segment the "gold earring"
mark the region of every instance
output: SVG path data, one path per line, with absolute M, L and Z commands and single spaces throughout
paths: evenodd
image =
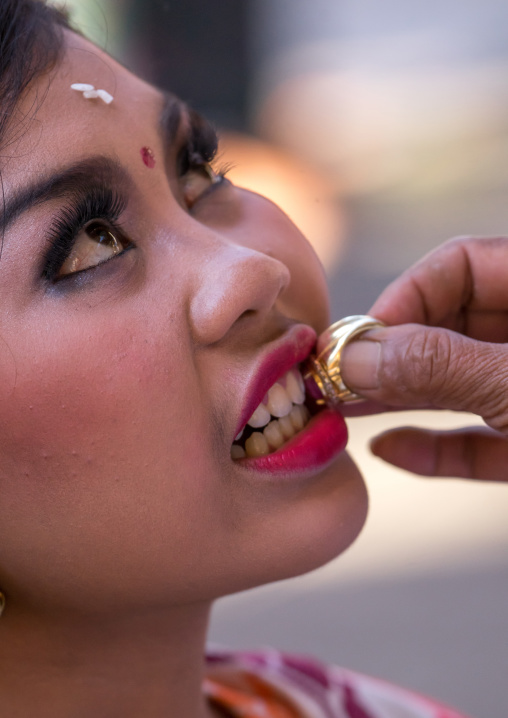
M 0 591 L 0 617 L 1 617 L 5 607 L 6 602 L 4 594 Z

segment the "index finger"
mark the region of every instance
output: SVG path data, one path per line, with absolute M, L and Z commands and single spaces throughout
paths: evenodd
M 485 341 L 508 341 L 508 237 L 461 237 L 449 241 L 427 255 L 400 276 L 382 293 L 369 312 L 389 325 L 413 323 L 445 327 Z

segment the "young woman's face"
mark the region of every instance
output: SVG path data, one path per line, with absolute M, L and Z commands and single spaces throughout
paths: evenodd
M 69 34 L 67 54 L 50 81 L 42 79 L 23 102 L 2 154 L 7 226 L 0 264 L 0 584 L 20 599 L 88 605 L 93 594 L 96 606 L 156 605 L 209 598 L 308 570 L 332 558 L 353 540 L 365 520 L 366 494 L 357 470 L 342 450 L 345 436 L 342 420 L 330 412 L 321 414 L 274 453 L 278 433 L 299 419 L 279 387 L 271 392 L 270 412 L 293 415 L 270 427 L 269 456 L 232 460 L 231 451 L 235 437 L 278 378 L 298 403 L 297 376 L 282 378 L 308 356 L 316 336 L 329 322 L 326 286 L 320 266 L 310 246 L 289 219 L 269 201 L 224 182 L 214 182 L 187 150 L 193 129 L 186 111 L 177 123 L 178 106 L 79 37 Z M 115 96 L 111 105 L 70 88 L 72 83 L 88 83 Z M 248 443 L 248 453 L 267 450 L 259 436 Z M 193 150 L 206 153 L 198 136 Z M 244 447 L 251 428 L 235 444 Z

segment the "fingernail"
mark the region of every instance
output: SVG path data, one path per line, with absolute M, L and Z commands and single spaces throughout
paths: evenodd
M 341 374 L 344 382 L 348 388 L 358 391 L 373 390 L 378 388 L 378 376 L 381 358 L 381 344 L 374 341 L 358 340 L 352 342 L 346 346 L 343 352 L 341 360 Z

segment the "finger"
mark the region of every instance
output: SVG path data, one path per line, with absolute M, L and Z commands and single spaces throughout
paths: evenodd
M 417 429 L 406 427 L 388 431 L 373 439 L 371 447 L 374 454 L 393 465 L 419 475 L 430 476 L 453 477 L 502 482 L 508 482 L 508 439 L 487 428 L 463 429 L 448 432 Z
M 360 340 L 353 341 L 344 349 L 341 362 L 341 375 L 347 387 L 371 401 L 393 406 L 418 408 L 424 406 L 461 411 L 469 411 L 482 417 L 491 428 L 508 434 L 508 346 L 481 342 L 447 330 L 414 325 L 403 325 L 366 332 Z
M 429 254 L 395 280 L 380 296 L 368 313 L 391 325 L 407 323 L 418 323 L 448 328 L 484 341 L 508 341 L 508 286 L 506 269 L 508 258 L 508 237 L 490 238 L 457 238 L 446 243 Z

